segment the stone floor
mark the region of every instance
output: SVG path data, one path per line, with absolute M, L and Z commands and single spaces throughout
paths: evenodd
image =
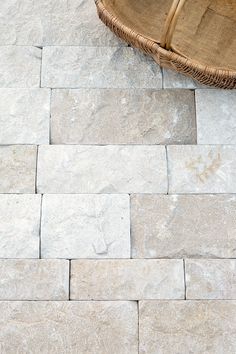
M 118 40 L 98 21 L 93 0 L 2 0 L 0 9 L 0 259 L 0 354 L 236 354 L 236 92 L 209 89 L 173 72 L 161 69 L 150 59 Z

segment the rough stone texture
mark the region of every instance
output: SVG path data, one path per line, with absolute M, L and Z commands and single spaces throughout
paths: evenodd
M 1 7 L 0 26 L 0 45 L 6 45 L 10 44 L 42 46 L 49 45 L 94 45 L 98 46 L 121 45 L 122 42 L 117 39 L 102 23 L 97 16 L 96 7 L 93 0 L 72 0 L 68 1 L 62 0 L 38 0 L 34 2 L 32 7 L 32 0 L 15 0 L 13 1 L 4 1 Z
M 66 300 L 69 296 L 69 261 L 65 260 L 0 260 L 0 300 Z
M 0 124 L 1 128 L 0 133 L 0 144 L 45 144 L 49 143 L 49 128 L 50 106 L 50 90 L 44 89 L 0 89 Z
M 223 353 L 232 354 L 236 352 L 236 338 L 235 334 L 236 328 L 236 302 L 232 301 L 221 301 L 144 301 L 140 303 L 139 316 L 140 314 L 139 325 L 139 332 L 140 354 L 171 354 L 175 353 L 188 354 L 192 353 L 197 354 L 221 354 Z
M 78 90 L 57 90 L 53 91 L 52 100 L 52 125 L 51 129 L 52 135 L 52 143 L 75 144 L 161 144 L 196 143 L 196 133 L 194 93 L 186 90 L 144 90 L 140 89 L 132 90 L 104 89 L 82 89 Z
M 133 195 L 131 199 L 131 227 L 132 249 L 132 257 L 137 258 L 157 258 L 168 257 L 173 258 L 198 257 L 226 257 L 236 257 L 236 195 L 166 195 Z
M 228 91 L 218 90 L 214 90 L 196 90 L 196 100 L 198 135 L 198 144 L 236 144 L 236 90 Z
M 183 260 L 101 260 L 97 261 L 89 260 L 82 260 L 80 261 L 72 261 L 71 268 L 71 299 L 76 300 L 129 300 L 152 299 L 184 299 L 184 285 Z
M 65 88 L 120 88 L 162 88 L 162 76 L 160 68 L 151 58 L 130 47 L 68 47 L 59 47 L 55 46 L 53 47 L 43 47 L 43 53 L 42 76 L 42 87 Z
M 30 88 L 39 87 L 40 83 L 41 52 L 41 49 L 35 47 L 11 46 L 2 46 L 0 49 L 0 88 Z
M 236 259 L 218 260 L 210 259 L 208 260 L 186 260 L 186 281 L 187 299 L 236 299 Z
M 176 72 L 172 70 L 163 68 L 163 88 L 168 89 L 191 89 L 202 88 L 206 88 L 206 86 L 202 85 L 196 81 L 189 77 Z
M 40 213 L 41 195 L 0 195 L 0 258 L 38 258 L 39 254 L 39 235 Z
M 130 232 L 129 209 L 129 196 L 125 195 L 45 195 L 43 198 L 42 221 L 41 238 L 42 258 L 130 258 Z
M 36 146 L 31 146 L 23 145 L 21 146 L 13 145 L 11 146 L 0 146 L 0 193 L 34 193 L 35 191 L 36 160 L 37 148 Z
M 161 146 L 62 146 L 45 146 L 39 146 L 38 171 L 38 191 L 41 193 L 166 193 L 167 189 L 167 176 L 165 147 Z
M 170 193 L 236 193 L 236 146 L 232 145 L 215 146 L 213 145 L 200 145 L 196 146 L 168 146 L 169 178 L 169 189 Z
M 133 302 L 66 302 L 62 301 L 50 302 L 25 302 L 0 302 L 0 333 L 1 353 L 5 354 L 26 353 L 32 353 L 37 354 L 41 353 L 96 354 L 137 354 L 138 350 L 138 333 L 137 304 Z

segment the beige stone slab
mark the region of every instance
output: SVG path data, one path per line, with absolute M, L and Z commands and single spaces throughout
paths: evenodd
M 0 258 L 39 258 L 39 238 L 40 216 L 41 195 L 12 195 L 0 194 Z M 0 291 L 1 293 L 1 286 Z
M 94 354 L 137 354 L 138 350 L 138 327 L 137 304 L 134 302 L 95 302 L 43 301 L 17 302 L 0 302 L 0 334 L 1 352 L 9 354 L 22 353 L 32 353 L 36 354 L 43 353 Z
M 236 257 L 236 195 L 230 195 L 133 195 L 131 198 L 131 228 L 132 250 L 132 257 L 137 258 L 184 258 L 188 257 L 203 258 L 221 257 L 226 258 Z
M 161 144 L 196 143 L 196 131 L 195 112 L 194 93 L 189 90 L 162 90 L 138 89 L 134 90 L 106 89 L 82 89 L 78 90 L 53 90 L 52 97 L 51 124 L 52 143 L 59 144 Z
M 152 299 L 184 299 L 184 283 L 183 260 L 91 260 L 71 261 L 71 290 L 70 292 L 72 300 L 129 300 Z
M 37 148 L 36 146 L 22 145 L 12 145 L 10 146 L 0 146 L 0 193 L 34 193 L 35 191 L 36 160 Z
M 41 252 L 43 258 L 130 258 L 130 227 L 129 204 L 129 195 L 44 195 L 42 207 L 41 242 Z
M 186 260 L 186 281 L 187 299 L 236 299 L 236 259 L 230 259 L 218 260 L 214 259 L 202 260 L 197 260 Z
M 67 300 L 69 297 L 69 261 L 65 260 L 38 260 L 23 259 L 19 260 L 0 260 L 0 300 Z
M 166 89 L 190 89 L 203 88 L 207 88 L 207 86 L 202 85 L 190 77 L 187 76 L 179 73 L 173 70 L 163 68 L 163 88 Z
M 171 354 L 175 353 L 188 354 L 192 353 L 197 354 L 221 354 L 223 353 L 232 354 L 236 352 L 236 339 L 235 335 L 236 327 L 236 301 L 218 301 L 144 301 L 140 303 L 139 314 L 139 354 Z
M 42 77 L 42 87 L 61 88 L 162 88 L 162 74 L 159 66 L 155 63 L 153 59 L 130 47 L 109 47 L 75 46 L 52 46 L 43 48 Z
M 40 86 L 41 51 L 41 49 L 35 47 L 25 46 L 0 46 L 0 88 L 34 88 Z
M 0 124 L 1 128 L 0 133 L 0 144 L 45 144 L 49 143 L 49 129 L 50 107 L 50 90 L 46 89 L 0 89 Z
M 174 194 L 177 193 L 236 193 L 236 145 L 198 145 L 196 146 L 168 146 L 169 178 L 169 192 Z
M 144 193 L 167 193 L 167 180 L 166 155 L 164 146 L 96 146 L 60 145 L 48 146 L 44 145 L 39 147 L 38 168 L 38 192 L 43 193 Z
M 115 46 L 122 45 L 122 42 L 117 39 L 104 25 L 99 19 L 97 13 L 95 4 L 93 0 L 72 0 L 68 1 L 62 0 L 36 0 L 32 7 L 32 0 L 16 0 L 12 1 L 4 1 L 1 7 L 0 28 L 0 45 L 31 45 L 35 46 L 56 45 L 76 45 Z
M 236 90 L 229 91 L 223 90 L 218 90 L 212 89 L 210 90 L 196 90 L 196 103 L 198 134 L 198 144 L 236 144 Z

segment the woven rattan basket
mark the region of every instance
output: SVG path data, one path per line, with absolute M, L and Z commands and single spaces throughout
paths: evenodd
M 159 65 L 172 69 L 190 76 L 201 83 L 217 87 L 231 89 L 236 88 L 236 0 L 113 0 L 95 0 L 100 18 L 117 36 L 123 39 L 131 45 L 140 49 L 152 56 Z

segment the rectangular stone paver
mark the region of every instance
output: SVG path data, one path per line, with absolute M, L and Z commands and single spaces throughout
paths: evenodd
M 186 260 L 186 281 L 187 299 L 236 299 L 236 260 L 234 259 L 217 260 L 213 259 L 203 260 L 197 260 Z
M 214 145 L 198 145 L 196 146 L 168 146 L 169 178 L 169 193 L 236 193 L 236 145 L 224 145 L 220 146 Z
M 166 257 L 175 258 L 194 257 L 198 258 L 202 257 L 209 258 L 221 257 L 226 258 L 236 257 L 236 195 L 161 195 L 133 195 L 131 199 L 131 221 L 132 257 L 137 258 L 159 258 Z
M 53 302 L 29 301 L 17 302 L 0 302 L 0 334 L 1 352 L 9 354 L 22 353 L 53 353 L 84 354 L 137 354 L 138 350 L 138 327 L 137 304 L 134 302 L 100 302 L 88 302 L 84 301 L 80 302 L 59 301 Z
M 23 146 L 15 145 L 9 146 L 0 146 L 0 193 L 35 193 L 36 164 L 37 146 L 21 145 Z
M 129 300 L 152 299 L 184 299 L 184 285 L 183 260 L 101 260 L 97 261 L 89 260 L 82 260 L 78 261 L 72 261 L 71 268 L 71 300 Z
M 197 115 L 198 137 L 198 144 L 236 144 L 236 90 L 228 91 L 219 90 L 213 89 L 215 90 L 196 90 L 196 103 Z
M 223 353 L 232 354 L 236 352 L 236 338 L 235 334 L 236 328 L 236 301 L 218 301 L 144 301 L 140 303 L 139 314 L 139 342 L 140 354 L 173 354 L 175 353 L 188 354 L 192 353 L 197 354 L 221 354 Z
M 25 46 L 0 46 L 0 88 L 32 88 L 39 87 L 40 83 L 41 54 L 41 49 L 35 47 Z
M 53 90 L 52 99 L 52 112 L 51 125 L 52 143 L 59 144 L 127 144 L 179 144 L 196 143 L 196 131 L 194 93 L 189 90 L 162 90 L 138 89 L 134 90 L 104 89 L 81 89 L 79 90 Z
M 162 88 L 162 76 L 160 68 L 151 58 L 144 55 L 138 51 L 129 47 L 109 47 L 61 46 L 43 47 L 42 78 L 42 87 L 63 88 Z
M 59 145 L 49 146 L 39 146 L 38 169 L 38 192 L 43 193 L 167 193 L 167 180 L 166 155 L 164 146 L 68 146 Z
M 117 39 L 104 25 L 99 19 L 97 13 L 95 4 L 93 0 L 72 0 L 68 1 L 62 0 L 37 0 L 32 7 L 32 0 L 15 0 L 13 1 L 5 1 L 1 8 L 0 29 L 0 45 L 16 44 L 17 45 L 32 45 L 36 46 L 55 45 L 100 45 L 104 46 L 108 45 L 120 45 L 122 42 Z
M 1 128 L 0 133 L 0 144 L 45 144 L 49 143 L 49 129 L 50 107 L 50 90 L 46 89 L 0 89 L 0 124 Z
M 69 293 L 69 261 L 65 260 L 25 260 L 0 260 L 0 300 L 64 300 L 68 299 Z
M 42 254 L 42 258 L 130 258 L 130 232 L 129 209 L 129 195 L 45 195 L 43 199 L 41 239 Z
M 41 195 L 5 195 L 1 194 L 0 197 L 0 258 L 39 258 L 39 236 Z

